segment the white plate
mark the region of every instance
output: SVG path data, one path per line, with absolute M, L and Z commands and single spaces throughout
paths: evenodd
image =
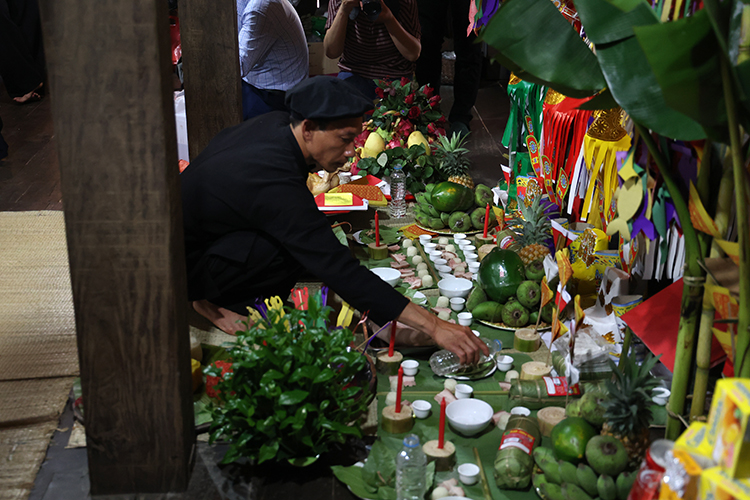
M 358 231 L 352 234 L 353 239 L 358 243 L 362 245 L 366 245 L 365 244 L 360 238 L 360 233 L 363 231 L 361 230 Z M 399 235 L 397 237 L 397 242 L 401 240 L 403 236 Z
M 484 372 L 479 376 L 474 376 L 456 375 L 450 374 L 445 376 L 446 378 L 450 378 L 461 381 L 465 381 L 478 380 L 489 377 L 491 375 L 498 369 L 495 363 L 493 363 L 488 371 Z

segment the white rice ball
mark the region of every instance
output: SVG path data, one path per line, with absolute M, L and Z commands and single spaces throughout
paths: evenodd
M 413 241 L 410 239 L 405 239 L 402 244 L 403 249 L 404 248 L 408 248 L 413 247 Z
M 422 263 L 423 263 L 423 259 L 421 256 L 417 255 L 415 255 L 412 260 L 412 264 L 416 266 Z
M 418 251 L 416 247 L 411 246 L 407 248 L 407 257 L 413 257 L 417 255 Z
M 446 389 L 452 393 L 455 393 L 455 389 L 458 382 L 454 379 L 446 379 L 444 383 L 444 389 Z
M 433 277 L 428 274 L 422 277 L 422 283 L 423 287 L 430 287 L 434 285 L 434 282 Z
M 418 277 L 423 279 L 423 286 L 424 284 L 424 277 L 430 276 L 429 275 L 429 270 L 425 269 L 421 269 L 423 270 L 418 270 L 417 275 Z
M 450 306 L 450 300 L 449 298 L 444 296 L 440 296 L 437 300 L 437 302 L 436 306 L 438 307 L 445 308 Z
M 432 491 L 431 496 L 431 500 L 438 500 L 445 497 L 449 496 L 449 492 L 446 488 L 442 486 L 438 486 Z
M 438 244 L 441 245 L 448 245 L 450 241 L 449 238 L 445 237 L 440 237 L 438 240 Z
M 447 245 L 445 249 L 447 252 L 456 253 L 456 249 L 454 245 L 450 244 L 448 245 Z
M 416 269 L 417 271 L 426 270 L 428 269 L 428 265 L 426 263 L 422 262 L 414 262 L 414 258 L 413 261 L 416 265 Z M 416 256 L 415 259 L 417 258 Z
M 505 382 L 510 382 L 514 379 L 520 378 L 519 377 L 519 372 L 515 370 L 511 370 L 506 373 L 505 378 Z
M 389 392 L 386 397 L 385 404 L 387 406 L 394 406 L 396 402 L 397 394 L 396 392 Z
M 450 311 L 442 311 L 438 314 L 438 318 L 444 321 L 448 321 L 450 318 Z

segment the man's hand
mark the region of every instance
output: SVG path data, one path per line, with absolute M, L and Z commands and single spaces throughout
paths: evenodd
M 392 12 L 384 1 L 380 0 L 381 6 L 381 11 L 375 21 L 377 23 L 382 23 L 384 24 L 389 22 L 395 20 L 395 18 Z
M 456 354 L 459 358 L 462 364 L 474 364 L 479 362 L 482 352 L 488 357 L 489 351 L 486 345 L 477 337 L 473 333 L 468 327 L 456 325 L 442 320 L 438 320 L 437 328 L 433 335 L 434 340 L 442 347 Z
M 350 14 L 354 7 L 360 7 L 361 3 L 360 0 L 342 0 L 340 7 L 341 11 L 348 16 Z
M 404 310 L 398 318 L 399 321 L 429 335 L 439 346 L 456 354 L 462 364 L 478 363 L 482 353 L 489 355 L 488 347 L 466 327 L 457 325 L 441 320 L 429 312 L 413 303 L 409 302 Z

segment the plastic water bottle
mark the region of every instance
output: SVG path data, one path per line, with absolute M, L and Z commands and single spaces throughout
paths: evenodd
M 444 376 L 452 374 L 462 369 L 469 368 L 461 363 L 457 355 L 450 351 L 446 350 L 441 350 L 436 352 L 430 357 L 429 362 L 431 368 L 434 374 L 440 376 Z M 502 342 L 499 340 L 494 340 L 483 338 L 479 338 L 488 346 L 489 352 L 489 356 L 481 355 L 479 363 L 485 363 L 491 360 L 494 362 L 495 357 L 502 349 Z
M 396 165 L 391 173 L 390 188 L 390 192 L 391 200 L 389 209 L 391 218 L 401 218 L 406 216 L 406 203 L 405 199 L 406 193 L 405 179 L 406 177 L 401 165 Z
M 418 436 L 411 434 L 404 438 L 403 447 L 396 459 L 396 491 L 398 500 L 423 500 L 426 488 L 426 456 L 420 445 Z

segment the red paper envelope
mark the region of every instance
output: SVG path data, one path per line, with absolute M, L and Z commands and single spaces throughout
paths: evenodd
M 662 355 L 660 361 L 673 373 L 683 289 L 683 282 L 681 278 L 622 316 L 622 318 L 632 330 L 646 345 L 654 355 Z M 725 356 L 723 350 L 715 337 L 713 337 L 711 362 L 711 366 Z

